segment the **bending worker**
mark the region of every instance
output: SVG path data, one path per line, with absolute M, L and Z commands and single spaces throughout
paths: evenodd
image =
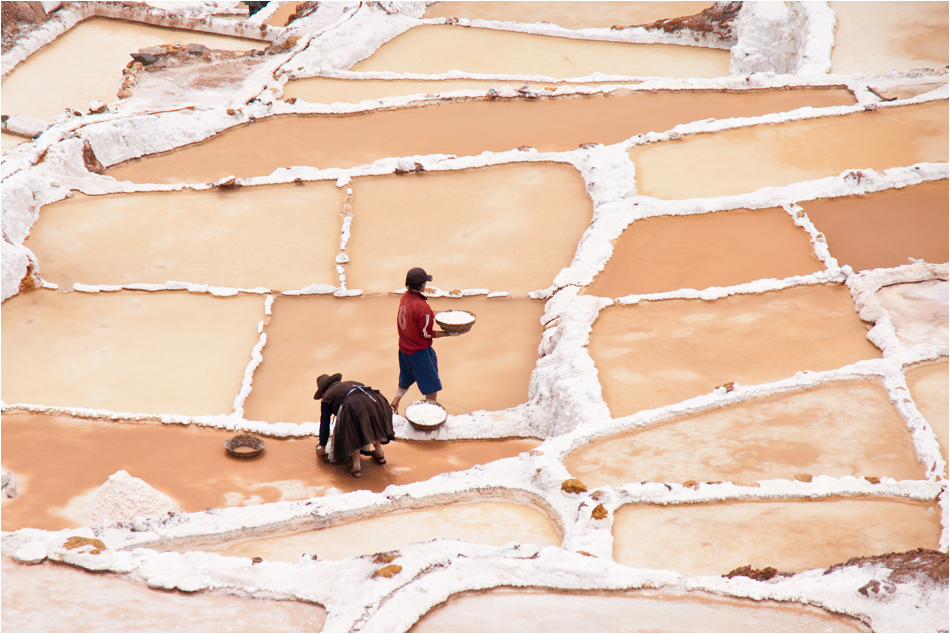
M 317 390 L 313 398 L 321 401 L 321 416 L 319 445 L 316 452 L 318 457 L 325 461 L 343 461 L 348 457 L 352 457 L 352 465 L 349 471 L 355 479 L 361 477 L 361 453 L 372 457 L 378 464 L 383 465 L 387 462 L 381 446 L 395 439 L 391 411 L 388 407 L 384 396 L 378 391 L 355 381 L 341 381 L 342 375 L 337 373 L 330 376 L 323 374 L 317 380 Z M 330 434 L 330 422 L 333 415 L 337 419 L 333 430 L 332 455 L 327 457 L 326 447 Z M 374 445 L 375 451 L 370 452 L 370 445 Z
M 442 388 L 438 370 L 437 357 L 432 347 L 432 339 L 448 336 L 455 336 L 459 334 L 433 330 L 434 314 L 423 293 L 426 286 L 433 278 L 421 268 L 416 267 L 409 270 L 406 277 L 407 291 L 402 295 L 397 316 L 398 344 L 399 350 L 398 354 L 400 370 L 396 394 L 391 404 L 392 410 L 398 413 L 398 407 L 402 397 L 413 383 L 417 383 L 419 390 L 427 400 L 436 400 L 437 394 Z

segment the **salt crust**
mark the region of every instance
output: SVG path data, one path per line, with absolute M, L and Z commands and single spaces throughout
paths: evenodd
M 441 76 L 346 71 L 384 42 L 423 22 L 424 3 L 323 3 L 315 13 L 285 29 L 265 29 L 266 38 L 295 33 L 305 36 L 292 52 L 269 61 L 240 91 L 242 111 L 237 118 L 200 106 L 154 114 L 136 113 L 130 103 L 114 102 L 104 114 L 68 118 L 50 127 L 39 139 L 3 153 L 3 300 L 15 294 L 27 264 L 39 265 L 22 243 L 42 206 L 68 196 L 71 188 L 90 194 L 188 189 L 182 185 L 135 185 L 88 173 L 82 162 L 82 141 L 87 139 L 105 166 L 201 140 L 251 119 L 279 114 L 356 112 L 459 98 L 484 98 L 485 91 L 454 91 L 434 100 L 416 96 L 370 100 L 354 105 L 288 104 L 261 97 L 295 77 L 513 79 L 562 83 L 554 95 L 609 93 L 620 87 L 567 86 L 568 81 L 643 81 L 636 90 L 729 89 L 844 85 L 856 95 L 858 106 L 800 110 L 754 118 L 692 123 L 611 145 L 560 153 L 513 151 L 461 158 L 442 156 L 387 158 L 354 170 L 279 169 L 267 177 L 241 180 L 244 185 L 340 179 L 393 172 L 400 158 L 421 162 L 427 170 L 452 170 L 523 161 L 568 162 L 582 172 L 594 205 L 594 216 L 571 265 L 532 297 L 546 301 L 538 363 L 531 379 L 528 402 L 509 410 L 454 416 L 435 432 L 415 431 L 401 416 L 394 419 L 398 437 L 437 440 L 531 436 L 548 439 L 534 452 L 373 494 L 365 491 L 304 501 L 134 519 L 129 523 L 55 532 L 26 529 L 2 535 L 2 553 L 47 551 L 49 558 L 92 570 L 109 570 L 153 587 L 186 591 L 215 588 L 250 596 L 279 596 L 320 603 L 328 608 L 327 630 L 403 631 L 430 609 L 456 592 L 510 585 L 576 590 L 657 587 L 704 590 L 728 596 L 803 602 L 859 618 L 877 630 L 938 630 L 946 627 L 947 585 L 901 584 L 886 601 L 863 597 L 853 590 L 888 574 L 882 567 L 849 567 L 824 576 L 817 570 L 770 582 L 712 577 L 685 577 L 669 571 L 631 569 L 612 562 L 612 513 L 625 503 L 678 504 L 727 500 L 796 499 L 854 496 L 938 501 L 942 516 L 941 550 L 947 550 L 948 503 L 943 461 L 932 430 L 908 397 L 903 371 L 907 366 L 948 357 L 947 346 L 903 346 L 874 293 L 882 285 L 947 278 L 947 266 L 921 263 L 858 274 L 836 264 L 805 215 L 795 219 L 809 234 L 826 271 L 784 280 L 761 280 L 745 285 L 611 299 L 577 295 L 610 258 L 610 241 L 640 218 L 779 206 L 795 217 L 800 201 L 874 192 L 948 178 L 947 163 L 858 172 L 736 196 L 665 202 L 636 195 L 634 167 L 625 153 L 632 147 L 700 133 L 948 99 L 947 86 L 912 99 L 880 104 L 867 85 L 929 83 L 947 70 L 848 76 L 828 76 L 834 16 L 824 3 L 792 3 L 783 15 L 776 3 L 748 3 L 740 15 L 731 76 L 708 81 L 594 75 L 566 80 L 534 76 L 486 76 L 454 72 Z M 600 437 L 753 398 L 811 388 L 829 381 L 879 379 L 907 424 L 928 480 L 896 482 L 818 476 L 810 483 L 771 479 L 751 488 L 728 483 L 687 488 L 673 483 L 632 484 L 595 491 L 609 512 L 606 520 L 591 520 L 592 494 L 568 497 L 558 487 L 570 475 L 560 462 L 567 453 Z M 885 356 L 822 373 L 802 372 L 782 381 L 697 398 L 613 420 L 603 401 L 596 370 L 585 348 L 594 320 L 605 306 L 678 297 L 707 299 L 833 281 L 847 283 L 862 318 L 875 323 L 869 337 Z M 367 558 L 335 562 L 262 563 L 201 552 L 160 553 L 145 546 L 327 525 L 393 510 L 424 507 L 485 494 L 525 501 L 543 509 L 565 531 L 562 549 L 513 544 L 501 548 L 444 540 L 402 548 L 400 562 L 405 572 L 390 579 L 369 579 L 376 566 Z M 317 425 L 245 421 L 240 410 L 267 337 L 260 333 L 232 415 L 203 417 L 164 416 L 2 403 L 3 411 L 40 411 L 92 418 L 200 425 L 278 437 L 316 436 Z M 3 74 L 82 19 L 80 9 L 69 9 L 2 58 Z M 593 39 L 656 37 L 633 29 L 617 33 L 594 29 L 570 32 L 555 26 L 464 21 L 470 26 Z M 165 285 L 125 285 L 134 289 L 269 293 L 269 289 L 219 289 L 198 283 L 172 282 Z M 98 556 L 62 548 L 69 535 L 101 538 L 110 549 Z M 208 32 L 234 35 L 237 23 L 196 14 L 188 19 Z M 284 293 L 360 294 L 342 287 L 313 287 Z M 142 21 L 167 25 L 175 14 L 149 9 Z M 111 291 L 116 288 L 78 284 L 79 292 Z M 269 314 L 274 295 L 267 294 L 264 313 Z M 501 98 L 516 96 L 513 89 L 502 89 Z M 472 289 L 496 297 L 506 292 Z M 575 554 L 582 549 L 599 557 Z
M 170 497 L 156 490 L 140 479 L 132 476 L 123 469 L 108 477 L 107 481 L 84 500 L 80 514 L 86 520 L 96 525 L 104 522 L 128 520 L 138 516 L 151 516 L 181 511 L 176 502 Z

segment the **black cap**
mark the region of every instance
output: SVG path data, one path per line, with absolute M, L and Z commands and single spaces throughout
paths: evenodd
M 416 267 L 409 270 L 406 276 L 406 285 L 417 285 L 426 282 L 430 282 L 434 279 L 432 276 L 427 274 L 423 268 Z

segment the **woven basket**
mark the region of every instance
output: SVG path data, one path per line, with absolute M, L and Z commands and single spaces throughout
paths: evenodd
M 468 311 L 454 310 L 445 312 L 461 312 L 469 315 L 474 319 L 470 322 L 465 324 L 457 324 L 445 323 L 438 318 L 441 313 L 435 315 L 435 321 L 441 328 L 443 330 L 450 333 L 464 333 L 470 331 L 475 322 L 475 315 Z
M 263 452 L 265 443 L 259 438 L 249 435 L 238 435 L 224 442 L 225 448 L 230 455 L 235 457 L 244 459 L 256 457 Z
M 412 402 L 406 409 L 406 419 L 415 427 L 422 430 L 433 430 L 444 424 L 447 418 L 447 413 L 442 405 L 436 401 L 426 400 L 421 400 Z M 440 422 L 433 424 L 426 424 L 415 421 L 409 416 L 410 408 L 417 403 L 424 403 L 436 406 L 442 410 L 444 414 Z

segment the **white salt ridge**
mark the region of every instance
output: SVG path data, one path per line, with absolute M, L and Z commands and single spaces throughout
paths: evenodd
M 406 418 L 415 423 L 426 426 L 433 426 L 445 422 L 447 414 L 445 410 L 440 406 L 422 401 L 411 403 L 406 409 Z
M 475 316 L 464 311 L 452 310 L 437 313 L 435 317 L 437 322 L 453 325 L 462 325 L 471 323 L 475 321 Z

